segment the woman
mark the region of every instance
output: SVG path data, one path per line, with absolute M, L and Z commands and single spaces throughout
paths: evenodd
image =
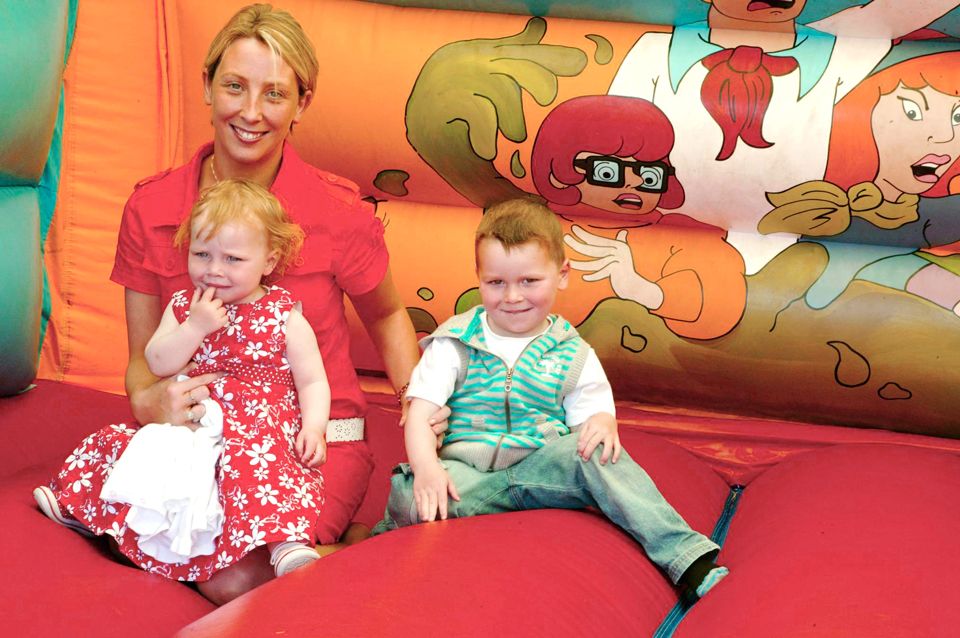
M 303 301 L 303 313 L 315 330 L 330 382 L 332 398 L 325 477 L 325 503 L 316 528 L 320 543 L 334 543 L 341 537 L 363 499 L 373 464 L 362 430 L 366 405 L 351 361 L 342 294 L 347 294 L 381 355 L 390 380 L 400 396 L 419 355 L 412 326 L 391 278 L 382 225 L 353 183 L 305 164 L 286 140 L 313 99 L 318 66 L 313 46 L 298 23 L 290 15 L 266 5 L 252 5 L 241 9 L 213 39 L 203 66 L 204 97 L 211 110 L 214 140 L 200 148 L 188 164 L 140 182 L 127 203 L 122 220 L 112 280 L 124 286 L 129 355 L 125 381 L 133 413 L 139 423 L 162 422 L 185 424 L 198 421 L 205 411 L 201 404 L 218 374 L 206 374 L 183 380 L 157 378 L 149 372 L 143 351 L 174 291 L 190 287 L 185 253 L 173 248 L 173 233 L 203 190 L 226 178 L 244 178 L 268 187 L 307 233 L 302 259 L 278 282 Z M 99 502 L 100 487 L 134 431 L 124 427 L 108 427 L 88 437 L 70 458 L 84 458 L 79 478 L 76 463 L 68 464 L 51 483 L 52 499 L 37 499 L 46 513 L 59 521 L 116 537 L 123 532 L 103 528 L 119 507 Z M 197 586 L 208 599 L 221 604 L 274 577 L 265 548 L 259 545 L 234 564 L 219 570 Z

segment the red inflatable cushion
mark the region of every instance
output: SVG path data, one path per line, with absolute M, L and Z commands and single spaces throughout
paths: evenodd
M 765 472 L 747 487 L 720 556 L 732 574 L 691 610 L 676 632 L 675 637 L 756 638 L 803 636 L 869 636 L 873 638 L 956 635 L 960 622 L 960 596 L 956 587 L 960 561 L 955 542 L 960 525 L 960 458 L 948 453 L 882 445 L 841 445 L 796 456 Z
M 539 510 L 423 524 L 390 532 L 336 553 L 309 567 L 269 583 L 183 629 L 182 636 L 344 635 L 375 636 L 445 635 L 454 636 L 527 635 L 651 635 L 676 602 L 677 594 L 665 576 L 648 560 L 638 544 L 596 512 Z M 626 447 L 657 483 L 663 493 L 695 529 L 710 535 L 730 490 L 714 471 L 674 444 L 625 428 L 621 434 Z

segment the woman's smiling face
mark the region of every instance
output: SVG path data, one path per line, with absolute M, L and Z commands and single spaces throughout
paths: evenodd
M 879 166 L 875 181 L 889 200 L 900 193 L 920 194 L 930 189 L 957 159 L 960 151 L 960 97 L 942 93 L 928 86 L 918 89 L 908 88 L 901 83 L 892 93 L 881 96 L 872 113 L 871 125 L 878 152 Z
M 206 102 L 211 105 L 211 119 L 214 127 L 215 151 L 220 161 L 249 165 L 266 164 L 281 157 L 283 144 L 293 124 L 299 121 L 312 96 L 309 92 L 300 96 L 296 74 L 287 62 L 275 55 L 267 45 L 253 38 L 241 38 L 232 43 L 224 52 L 213 78 L 204 75 Z

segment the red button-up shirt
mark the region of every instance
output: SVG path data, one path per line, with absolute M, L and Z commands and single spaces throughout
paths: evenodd
M 388 267 L 388 255 L 383 236 L 383 227 L 370 204 L 361 199 L 357 186 L 348 180 L 312 167 L 301 160 L 290 144 L 285 144 L 280 170 L 271 189 L 293 220 L 300 224 L 306 235 L 300 258 L 276 283 L 286 288 L 301 300 L 303 313 L 315 331 L 331 389 L 331 418 L 346 418 L 365 415 L 366 406 L 349 353 L 349 333 L 344 310 L 343 293 L 361 295 L 371 291 L 382 281 Z M 188 164 L 145 180 L 137 185 L 124 210 L 111 280 L 137 292 L 159 296 L 164 308 L 176 290 L 193 288 L 187 273 L 187 250 L 173 247 L 173 234 L 199 197 L 198 187 L 201 163 L 212 151 L 212 143 L 200 148 Z

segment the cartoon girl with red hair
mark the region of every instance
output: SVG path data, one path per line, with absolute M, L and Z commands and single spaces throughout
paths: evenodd
M 828 250 L 829 265 L 805 295 L 812 308 L 823 308 L 836 299 L 855 278 L 911 293 L 960 314 L 960 281 L 954 259 L 937 256 L 924 250 L 960 241 L 960 195 L 949 195 L 949 186 L 960 171 L 960 50 L 919 56 L 885 67 L 864 81 L 837 106 L 829 160 L 824 181 L 807 182 L 784 192 L 767 195 L 777 206 L 762 223 L 804 222 L 807 226 L 795 228 Z M 909 52 L 922 45 L 908 41 L 900 47 Z
M 757 223 L 769 207 L 763 194 L 777 192 L 804 181 L 822 179 L 826 163 L 833 105 L 858 84 L 890 50 L 892 38 L 924 27 L 958 5 L 957 0 L 872 0 L 806 25 L 797 22 L 807 0 L 703 0 L 710 6 L 706 21 L 677 26 L 672 33 L 649 32 L 642 35 L 624 59 L 610 87 L 609 94 L 649 99 L 668 115 L 676 128 L 677 142 L 672 156 L 677 166 L 696 167 L 696 178 L 687 181 L 686 201 L 679 211 L 729 231 L 728 240 L 742 252 L 750 275 L 798 238 L 795 234 L 757 234 Z
M 666 326 L 677 335 L 699 339 L 715 338 L 729 332 L 743 315 L 746 293 L 743 261 L 738 252 L 725 241 L 726 231 L 678 214 L 664 214 L 657 209 L 675 209 L 684 202 L 684 190 L 668 157 L 674 142 L 673 127 L 663 112 L 647 100 L 613 96 L 583 96 L 564 102 L 551 111 L 541 125 L 532 151 L 531 172 L 536 189 L 565 218 L 572 213 L 587 220 L 589 228 L 600 231 L 616 229 L 613 238 L 572 224 L 565 239 L 567 246 L 590 259 L 571 262 L 572 268 L 586 272 L 582 279 L 593 282 L 608 278 L 616 297 L 636 302 L 664 319 Z

